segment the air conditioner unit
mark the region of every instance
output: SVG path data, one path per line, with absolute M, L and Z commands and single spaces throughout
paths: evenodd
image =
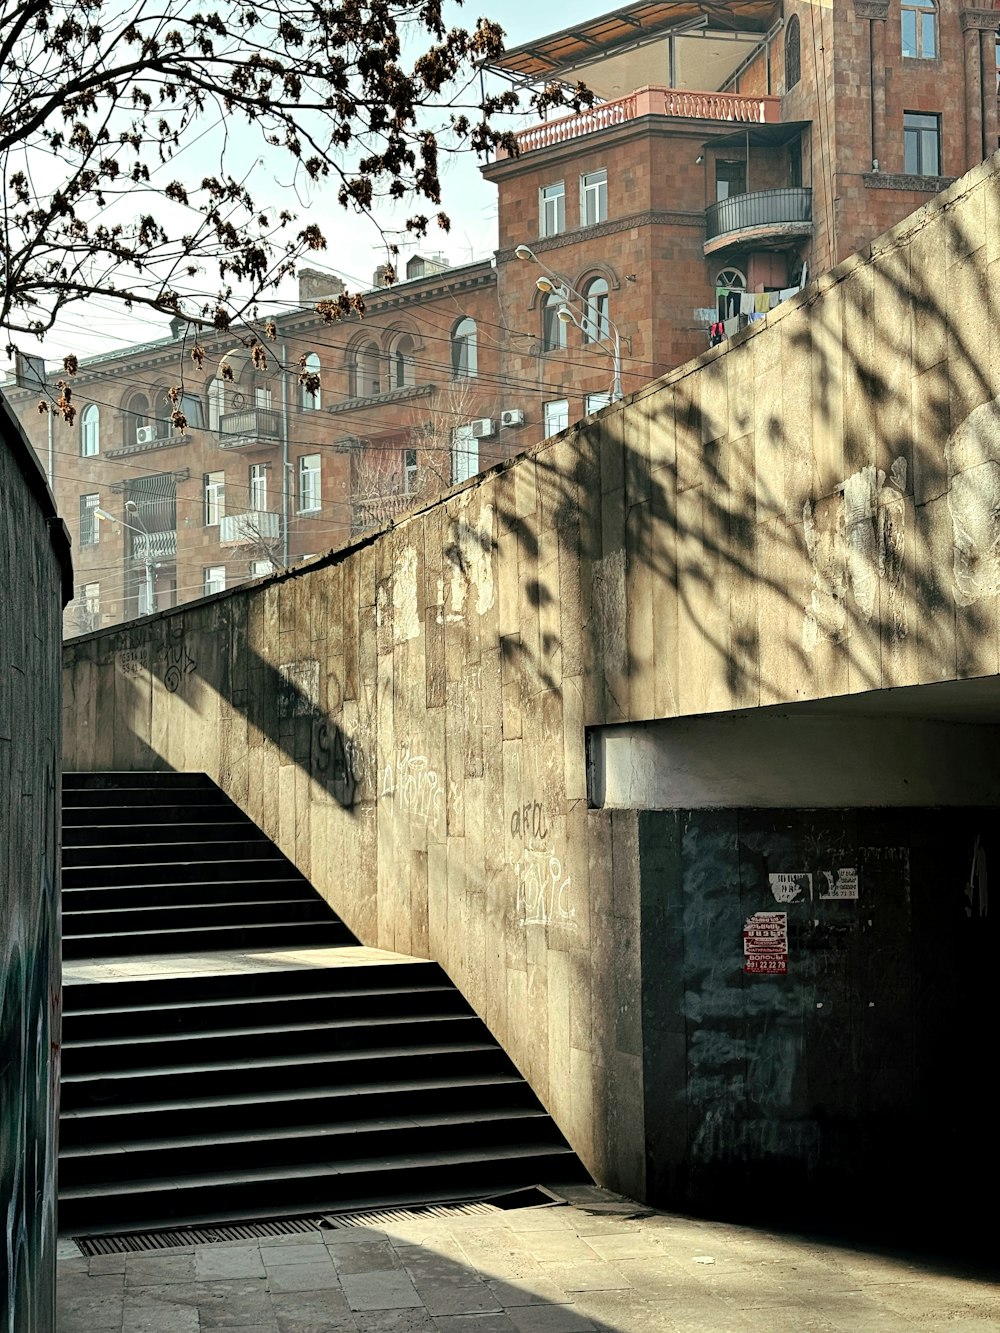
M 496 433 L 494 420 L 488 418 L 473 420 L 471 424 L 472 437 L 475 439 L 481 439 L 493 436 Z
M 157 427 L 154 425 L 147 425 L 136 427 L 136 443 L 141 444 L 148 444 L 156 441 L 157 437 Z
M 514 409 L 501 412 L 501 426 L 507 428 L 520 427 L 524 425 L 524 411 L 519 409 Z

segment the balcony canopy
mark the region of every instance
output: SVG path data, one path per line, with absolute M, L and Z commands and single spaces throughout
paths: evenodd
M 490 69 L 526 86 L 554 81 L 572 84 L 582 81 L 601 98 L 612 100 L 647 84 L 708 92 L 722 88 L 781 15 L 778 0 L 639 0 L 635 3 L 512 48 Z

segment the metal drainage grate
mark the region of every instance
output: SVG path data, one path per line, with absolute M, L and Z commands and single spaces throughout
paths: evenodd
M 383 1226 L 430 1217 L 442 1219 L 492 1215 L 512 1209 L 563 1205 L 565 1201 L 542 1186 L 532 1186 L 478 1200 L 445 1204 L 431 1204 L 357 1212 L 331 1213 L 297 1218 L 241 1222 L 212 1226 L 138 1233 L 73 1238 L 79 1249 L 86 1256 L 159 1250 L 245 1239 L 252 1239 L 302 1234 L 321 1229 L 342 1229 L 365 1226 Z
M 323 1220 L 320 1216 L 262 1221 L 251 1221 L 211 1227 L 188 1228 L 180 1230 L 73 1238 L 81 1252 L 87 1256 L 166 1249 L 244 1239 L 251 1239 L 301 1234 L 317 1230 Z
M 445 1219 L 469 1216 L 491 1216 L 516 1208 L 561 1206 L 566 1202 L 542 1186 L 532 1186 L 479 1200 L 446 1204 L 429 1204 L 400 1208 L 325 1215 L 321 1223 L 322 1227 L 335 1229 L 363 1226 L 383 1226 L 431 1217 Z

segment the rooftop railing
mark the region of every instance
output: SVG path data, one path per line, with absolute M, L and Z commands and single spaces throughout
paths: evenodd
M 753 124 L 774 123 L 780 121 L 780 98 L 770 96 L 749 96 L 727 93 L 690 91 L 653 86 L 647 86 L 617 100 L 600 103 L 581 113 L 540 124 L 517 134 L 518 149 L 523 153 L 560 144 L 649 115 L 660 115 L 681 118 Z

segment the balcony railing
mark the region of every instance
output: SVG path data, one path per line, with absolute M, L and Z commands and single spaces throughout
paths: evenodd
M 790 187 L 735 195 L 710 205 L 706 212 L 706 227 L 709 240 L 726 234 L 759 228 L 777 227 L 789 224 L 806 224 L 812 221 L 812 190 L 806 187 Z
M 261 441 L 276 441 L 280 439 L 280 413 L 275 410 L 257 407 L 252 407 L 224 414 L 220 417 L 218 431 L 221 443 L 226 447 L 237 447 L 243 444 Z
M 780 121 L 780 101 L 778 97 L 690 91 L 648 85 L 618 100 L 601 103 L 577 115 L 565 117 L 530 128 L 517 134 L 517 141 L 521 153 L 556 145 L 649 115 L 659 115 L 721 122 L 774 123 Z
M 176 558 L 177 538 L 176 530 L 166 530 L 149 532 L 145 534 L 133 534 L 132 539 L 132 557 L 135 562 L 142 563 L 147 560 L 162 561 Z
M 354 497 L 352 501 L 352 529 L 355 534 L 366 531 L 370 528 L 385 525 L 411 510 L 417 502 L 417 496 L 411 493 L 398 493 L 366 498 Z
M 220 543 L 227 545 L 248 545 L 273 541 L 279 537 L 280 518 L 277 512 L 255 510 L 238 514 L 222 516 L 220 524 Z

